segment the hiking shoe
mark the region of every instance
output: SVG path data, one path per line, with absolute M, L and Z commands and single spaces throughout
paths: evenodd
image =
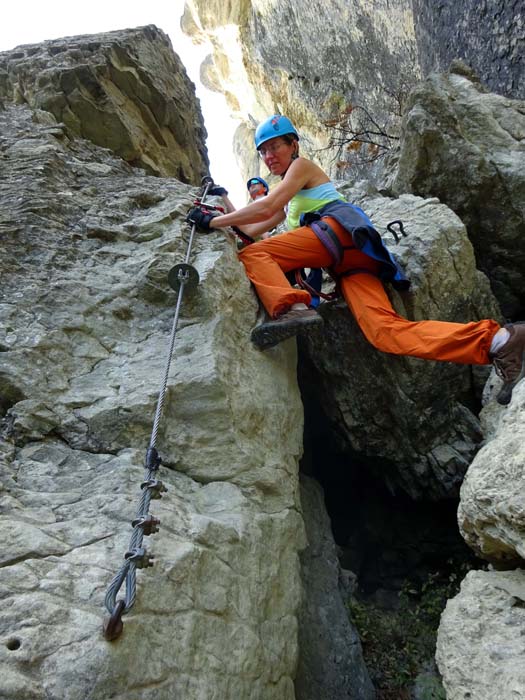
M 504 406 L 510 403 L 513 389 L 519 381 L 525 377 L 525 324 L 509 324 L 504 327 L 510 332 L 510 337 L 500 350 L 492 355 L 493 364 L 497 375 L 502 379 L 504 383 L 496 398 L 497 402 Z
M 290 310 L 274 320 L 265 322 L 254 328 L 251 334 L 251 340 L 258 349 L 264 350 L 272 347 L 284 340 L 300 333 L 304 330 L 308 330 L 322 326 L 324 322 L 315 310 L 311 309 L 305 309 L 301 310 Z

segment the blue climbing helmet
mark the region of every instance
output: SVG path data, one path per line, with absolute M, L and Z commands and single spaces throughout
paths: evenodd
M 299 140 L 299 136 L 291 121 L 286 117 L 282 115 L 273 115 L 260 124 L 255 131 L 255 137 L 254 137 L 256 149 L 259 149 L 262 144 L 273 138 L 290 134 Z
M 256 184 L 260 184 L 265 188 L 265 192 L 267 195 L 269 191 L 269 187 L 268 184 L 263 178 L 257 176 L 250 178 L 247 182 L 247 189 L 249 190 L 252 185 Z

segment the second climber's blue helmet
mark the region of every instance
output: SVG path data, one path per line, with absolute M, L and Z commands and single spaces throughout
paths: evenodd
M 258 176 L 257 176 L 250 178 L 247 182 L 247 189 L 249 190 L 252 185 L 257 184 L 261 184 L 265 189 L 267 195 L 269 191 L 269 187 L 267 182 L 262 178 Z
M 254 139 L 256 148 L 259 149 L 262 144 L 273 138 L 290 134 L 299 140 L 299 136 L 291 121 L 286 117 L 282 115 L 273 115 L 260 124 L 259 125 L 256 130 Z

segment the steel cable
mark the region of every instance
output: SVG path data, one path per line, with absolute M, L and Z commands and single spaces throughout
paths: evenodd
M 136 568 L 145 568 L 153 565 L 153 559 L 142 546 L 144 536 L 157 532 L 159 520 L 149 515 L 149 507 L 152 498 L 159 498 L 166 489 L 162 483 L 154 477 L 161 463 L 156 448 L 159 427 L 163 409 L 182 302 L 185 286 L 189 280 L 188 270 L 179 269 L 178 276 L 179 289 L 170 338 L 166 364 L 158 396 L 150 441 L 146 456 L 146 470 L 144 480 L 141 485 L 141 495 L 135 518 L 132 522 L 133 528 L 128 550 L 125 555 L 125 561 L 110 583 L 105 598 L 105 606 L 110 616 L 104 625 L 104 636 L 109 641 L 117 638 L 121 633 L 123 624 L 121 616 L 129 611 L 136 601 Z M 189 264 L 196 228 L 194 223 L 191 228 L 185 259 L 185 265 Z M 208 177 L 203 179 L 203 190 L 199 202 L 204 203 L 209 190 L 213 185 L 213 180 Z M 125 594 L 123 599 L 117 599 L 117 594 L 125 583 Z

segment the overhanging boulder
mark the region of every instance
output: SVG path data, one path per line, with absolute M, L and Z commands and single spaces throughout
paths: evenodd
M 482 436 L 475 409 L 480 387 L 479 373 L 468 366 L 384 354 L 374 349 L 365 339 L 344 302 L 327 304 L 322 312 L 327 321 L 324 331 L 304 343 L 312 367 L 303 380 L 308 386 L 309 400 L 320 404 L 331 424 L 339 450 L 351 459 L 356 453 L 366 457 L 379 476 L 394 488 L 400 487 L 415 498 L 438 498 L 456 497 L 464 474 L 480 445 Z M 464 322 L 484 318 L 497 318 L 500 313 L 485 276 L 476 269 L 473 251 L 463 224 L 451 210 L 436 200 L 403 195 L 395 199 L 380 196 L 372 187 L 363 184 L 357 188 L 342 188 L 348 198 L 366 211 L 401 263 L 412 283 L 411 292 L 402 294 L 388 289 L 395 308 L 401 315 L 413 320 L 431 319 Z M 402 220 L 407 234 L 397 246 L 385 227 L 391 220 Z M 487 377 L 486 368 L 482 368 L 481 381 Z
M 11 51 L 0 53 L 0 100 L 10 101 L 50 112 L 56 120 L 65 124 L 72 134 L 88 139 L 98 145 L 109 149 L 128 162 L 146 169 L 150 173 L 179 179 L 184 182 L 198 184 L 207 171 L 208 161 L 205 144 L 206 133 L 194 89 L 179 58 L 173 51 L 169 38 L 153 25 L 140 28 L 47 41 L 40 44 L 21 46 Z

